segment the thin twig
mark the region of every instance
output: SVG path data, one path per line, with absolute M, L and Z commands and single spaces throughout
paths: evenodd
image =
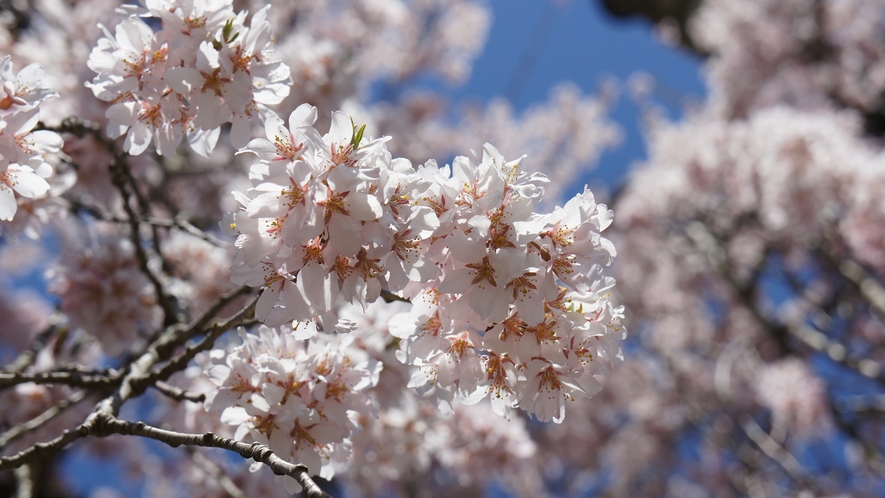
M 845 259 L 838 264 L 838 269 L 840 273 L 855 285 L 859 290 L 861 294 L 867 301 L 881 316 L 885 316 L 885 288 L 874 278 L 859 264 L 849 259 Z
M 197 403 L 202 403 L 205 399 L 205 394 L 195 394 L 161 381 L 158 381 L 151 386 L 167 397 L 177 401 L 189 401 Z
M 133 208 L 130 201 L 134 197 L 143 211 L 148 207 L 147 202 L 138 190 L 136 182 L 128 167 L 126 153 L 118 148 L 115 142 L 107 137 L 96 123 L 82 122 L 73 118 L 64 120 L 60 126 L 48 127 L 42 123 L 38 123 L 38 129 L 44 129 L 62 133 L 71 133 L 76 136 L 81 137 L 87 134 L 91 135 L 112 154 L 113 160 L 109 166 L 112 182 L 121 195 L 123 207 L 127 217 L 131 239 L 140 270 L 146 275 L 154 288 L 158 302 L 164 313 L 164 325 L 168 326 L 174 323 L 183 321 L 182 315 L 177 308 L 174 298 L 166 292 L 165 288 L 159 277 L 150 269 L 148 264 L 149 258 L 141 242 L 139 221 L 141 217 Z M 152 227 L 152 236 L 153 244 L 159 254 L 156 230 Z
M 67 398 L 59 402 L 36 417 L 28 421 L 12 427 L 0 436 L 0 450 L 16 439 L 29 432 L 34 431 L 50 421 L 57 416 L 86 398 L 85 391 L 80 391 Z
M 157 353 L 161 358 L 165 358 L 173 351 L 197 335 L 204 333 L 210 322 L 219 312 L 236 299 L 249 293 L 253 288 L 246 286 L 241 286 L 219 297 L 211 306 L 185 327 L 178 323 L 168 329 L 159 331 L 149 339 L 147 349 L 130 356 L 125 362 L 127 365 L 131 364 L 134 358 L 140 357 L 150 348 L 157 348 Z
M 193 322 L 183 336 L 182 343 L 194 336 L 193 331 L 197 331 L 202 329 L 223 309 L 229 304 L 242 296 L 248 295 L 253 289 L 247 286 L 241 286 L 223 295 L 197 318 Z
M 218 482 L 222 489 L 232 498 L 248 498 L 244 492 L 227 476 L 224 470 L 214 462 L 199 452 L 194 450 L 189 449 L 188 453 L 190 454 L 192 459 L 197 466 Z
M 710 263 L 731 286 L 737 298 L 759 323 L 770 331 L 772 336 L 784 347 L 789 349 L 786 339 L 786 335 L 792 336 L 813 349 L 825 353 L 830 359 L 847 367 L 885 386 L 885 374 L 878 363 L 870 359 L 850 354 L 842 344 L 829 338 L 823 333 L 801 322 L 782 325 L 775 324 L 765 315 L 753 298 L 751 286 L 742 286 L 728 266 L 725 256 L 723 241 L 711 232 L 701 223 L 693 223 L 689 228 L 687 235 L 701 252 L 706 255 Z
M 117 158 L 111 165 L 111 173 L 112 181 L 120 193 L 123 199 L 123 207 L 129 221 L 129 227 L 130 237 L 135 250 L 136 259 L 142 272 L 146 275 L 153 286 L 159 303 L 164 313 L 163 323 L 167 326 L 182 321 L 179 313 L 174 304 L 173 298 L 167 292 L 159 277 L 150 269 L 148 255 L 141 243 L 139 217 L 130 204 L 130 193 L 126 183 L 124 171 L 128 169 L 122 158 Z
M 787 331 L 803 343 L 817 351 L 824 352 L 830 359 L 851 369 L 885 387 L 885 374 L 878 363 L 871 359 L 850 354 L 845 346 L 838 342 L 830 339 L 823 333 L 805 324 L 788 325 Z
M 127 179 L 140 210 L 140 216 L 135 219 L 148 217 L 150 210 L 150 203 L 141 192 L 138 187 L 138 183 L 131 171 L 126 163 L 122 163 L 121 171 Z M 150 225 L 151 240 L 152 246 L 157 255 L 161 255 L 162 251 L 160 245 L 160 238 L 156 225 Z
M 175 227 L 179 228 L 190 234 L 200 238 L 205 241 L 215 246 L 226 249 L 231 247 L 230 243 L 218 239 L 206 232 L 198 228 L 185 219 L 176 217 L 173 221 Z M 156 220 L 151 217 L 147 222 L 154 223 L 150 220 Z
M 163 219 L 151 217 L 141 217 L 136 220 L 140 223 L 162 228 L 177 228 L 189 234 L 197 237 L 217 247 L 228 249 L 231 245 L 227 242 L 218 239 L 212 235 L 198 228 L 184 218 L 167 219 Z M 99 207 L 80 200 L 71 201 L 73 209 L 87 211 L 89 214 L 102 221 L 117 223 L 130 223 L 127 218 L 121 217 L 105 211 Z
M 55 310 L 49 318 L 49 325 L 34 338 L 28 349 L 20 353 L 12 362 L 0 369 L 0 372 L 19 372 L 23 371 L 32 365 L 37 353 L 44 348 L 46 342 L 54 335 L 67 327 L 67 320 L 65 315 Z
M 699 222 L 690 227 L 692 232 L 687 234 L 701 252 L 706 255 L 711 264 L 731 286 L 742 305 L 747 309 L 761 326 L 768 330 L 772 337 L 779 338 L 782 345 L 788 349 L 784 352 L 796 354 L 784 338 L 786 333 L 819 351 L 825 351 L 831 359 L 856 370 L 863 375 L 885 385 L 885 380 L 877 364 L 871 360 L 848 356 L 844 346 L 830 340 L 824 334 L 804 325 L 794 326 L 779 326 L 771 322 L 764 314 L 753 298 L 751 287 L 742 287 L 728 267 L 724 257 L 724 243 Z M 870 468 L 879 475 L 885 476 L 885 457 L 879 449 L 862 437 L 855 426 L 841 420 L 835 407 L 831 403 L 830 408 L 835 422 L 850 438 L 862 446 L 865 454 L 865 459 Z
M 122 420 L 109 416 L 101 424 L 102 436 L 112 434 L 132 435 L 153 439 L 174 447 L 185 445 L 189 446 L 212 447 L 224 449 L 238 454 L 245 458 L 260 462 L 268 466 L 276 475 L 287 475 L 296 479 L 303 488 L 308 498 L 330 498 L 309 476 L 307 467 L 303 465 L 290 463 L 277 456 L 267 446 L 257 443 L 250 444 L 219 436 L 212 433 L 198 434 L 181 433 L 162 429 L 148 425 L 142 422 L 135 423 Z
M 137 380 L 138 383 L 149 385 L 159 380 L 166 380 L 174 373 L 184 369 L 189 362 L 200 352 L 208 350 L 221 335 L 232 328 L 240 326 L 250 326 L 256 323 L 253 313 L 257 298 L 239 314 L 224 322 L 217 323 L 203 339 L 195 344 L 189 346 L 183 351 L 171 359 L 159 369 L 146 374 L 142 378 Z
M 807 473 L 795 457 L 788 451 L 784 448 L 766 432 L 750 417 L 746 417 L 741 422 L 741 427 L 747 436 L 772 460 L 782 467 L 792 479 L 798 482 L 803 482 L 806 478 Z
M 96 411 L 116 416 L 124 402 L 140 395 L 151 385 L 160 380 L 167 380 L 172 374 L 185 368 L 190 360 L 199 352 L 212 346 L 215 339 L 225 332 L 254 319 L 254 307 L 257 301 L 257 297 L 236 314 L 226 320 L 216 322 L 210 327 L 204 340 L 197 344 L 189 347 L 183 352 L 171 360 L 158 371 L 152 371 L 153 367 L 163 361 L 180 344 L 188 334 L 188 330 L 182 331 L 179 325 L 174 326 L 165 332 L 150 346 L 146 352 L 130 364 L 129 371 L 114 394 L 104 400 L 96 407 Z

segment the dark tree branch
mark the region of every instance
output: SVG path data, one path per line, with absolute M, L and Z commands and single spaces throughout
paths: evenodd
M 172 358 L 158 370 L 147 373 L 137 380 L 138 385 L 150 385 L 159 380 L 167 380 L 173 373 L 183 370 L 192 359 L 199 353 L 207 350 L 213 346 L 216 339 L 228 330 L 240 326 L 251 326 L 258 322 L 254 318 L 254 307 L 257 301 L 257 297 L 242 311 L 227 321 L 215 324 L 202 340 L 188 347 L 176 356 Z
M 287 462 L 272 452 L 267 446 L 257 443 L 250 444 L 219 436 L 212 433 L 198 434 L 179 433 L 150 426 L 142 422 L 135 423 L 118 419 L 112 416 L 106 416 L 100 425 L 100 433 L 95 435 L 103 436 L 114 434 L 131 435 L 149 438 L 162 442 L 172 447 L 189 446 L 211 447 L 224 449 L 238 454 L 247 459 L 251 459 L 266 465 L 277 475 L 286 475 L 296 479 L 303 488 L 308 498 L 330 498 L 310 477 L 306 466 Z
M 380 293 L 380 297 L 387 303 L 398 301 L 404 302 L 411 303 L 411 301 L 392 292 L 386 289 L 382 289 Z
M 66 430 L 59 436 L 48 442 L 36 444 L 11 456 L 0 457 L 0 471 L 19 467 L 35 460 L 43 459 L 47 459 L 55 455 L 75 440 L 85 437 L 89 434 L 88 430 L 84 425 L 85 423 L 78 426 L 73 430 Z
M 174 323 L 183 321 L 181 314 L 175 305 L 173 297 L 167 293 L 165 288 L 159 277 L 150 269 L 147 253 L 141 243 L 139 217 L 130 204 L 131 195 L 125 179 L 125 171 L 129 170 L 122 158 L 115 153 L 115 159 L 111 166 L 111 173 L 112 181 L 120 193 L 123 199 L 123 207 L 129 221 L 130 236 L 141 271 L 147 276 L 154 288 L 158 301 L 164 313 L 164 325 L 168 326 Z
M 84 388 L 95 389 L 110 387 L 114 386 L 119 380 L 121 375 L 118 371 L 112 371 L 107 374 L 89 374 L 73 371 L 53 371 L 51 372 L 23 373 L 0 373 L 0 389 L 20 384 L 31 382 L 37 384 L 58 384 Z
M 228 319 L 216 322 L 208 328 L 206 337 L 197 344 L 187 348 L 158 371 L 152 371 L 153 367 L 167 359 L 177 346 L 184 343 L 189 335 L 196 335 L 203 328 L 196 325 L 202 323 L 203 317 L 199 318 L 189 329 L 178 325 L 171 327 L 149 346 L 146 352 L 132 362 L 117 391 L 97 405 L 96 411 L 115 416 L 124 402 L 140 395 L 151 385 L 160 380 L 167 380 L 172 374 L 185 368 L 190 360 L 199 352 L 211 347 L 215 339 L 228 330 L 252 321 L 254 317 L 254 307 L 257 301 L 257 297 L 236 314 Z
M 0 386 L 17 384 L 22 382 L 61 383 L 75 386 L 104 388 L 118 386 L 116 392 L 99 402 L 84 422 L 72 430 L 66 430 L 58 437 L 48 442 L 36 444 L 14 455 L 0 458 L 0 470 L 16 468 L 36 459 L 45 459 L 54 455 L 76 440 L 91 434 L 100 435 L 103 421 L 114 419 L 123 403 L 142 394 L 149 386 L 160 380 L 165 380 L 173 373 L 184 368 L 197 352 L 212 345 L 214 339 L 232 328 L 254 320 L 253 315 L 257 297 L 236 314 L 226 320 L 217 322 L 210 327 L 206 338 L 197 345 L 188 348 L 172 362 L 158 372 L 151 372 L 152 368 L 170 355 L 177 345 L 184 342 L 181 336 L 200 333 L 203 329 L 199 325 L 210 318 L 211 309 L 187 329 L 180 324 L 170 327 L 139 357 L 130 363 L 127 368 L 119 372 L 115 371 L 105 375 L 86 374 L 79 372 L 48 372 L 27 374 L 23 373 L 0 374 Z M 224 301 L 244 292 L 241 287 L 219 300 Z
M 241 286 L 223 295 L 211 306 L 198 317 L 189 327 L 187 332 L 183 336 L 182 343 L 195 335 L 197 331 L 201 330 L 225 307 L 240 297 L 248 295 L 253 289 L 247 286 Z

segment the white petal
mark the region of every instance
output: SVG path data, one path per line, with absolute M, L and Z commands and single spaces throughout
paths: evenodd
M 4 184 L 0 184 L 0 220 L 12 220 L 18 207 L 12 190 Z
M 131 155 L 139 155 L 146 150 L 151 141 L 152 135 L 152 131 L 141 121 L 137 121 L 129 131 L 124 142 L 124 149 Z
M 296 129 L 311 126 L 316 122 L 317 116 L 317 110 L 315 106 L 305 103 L 298 106 L 289 116 L 289 123 L 290 129 Z
M 347 146 L 351 142 L 353 135 L 353 124 L 350 118 L 342 112 L 337 111 L 332 114 L 332 121 L 328 137 L 328 141 L 339 146 Z
M 192 150 L 202 156 L 208 158 L 216 146 L 220 133 L 220 127 L 208 130 L 196 129 L 189 132 L 187 136 L 188 142 Z
M 43 196 L 50 190 L 50 185 L 42 178 L 37 175 L 29 168 L 14 172 L 10 169 L 6 174 L 15 191 L 24 197 L 33 198 L 38 198 Z

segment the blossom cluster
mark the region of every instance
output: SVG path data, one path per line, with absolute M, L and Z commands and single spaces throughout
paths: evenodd
M 872 113 L 881 110 L 881 90 L 885 84 L 885 47 L 879 34 L 885 27 L 882 2 L 878 0 L 844 0 L 826 1 L 804 0 L 762 0 L 742 8 L 724 0 L 707 0 L 701 2 L 690 24 L 690 30 L 699 46 L 716 55 L 707 63 L 707 72 L 715 82 L 712 91 L 716 105 L 735 116 L 746 117 L 752 110 L 785 104 L 804 109 L 826 109 L 849 107 Z
M 525 420 L 518 418 L 502 424 L 487 402 L 466 406 L 456 406 L 452 414 L 444 415 L 432 404 L 413 395 L 399 406 L 382 409 L 379 418 L 365 419 L 365 429 L 354 437 L 354 457 L 348 464 L 347 470 L 335 476 L 342 481 L 346 496 L 403 496 L 410 483 L 433 479 L 434 473 L 439 481 L 448 482 L 447 490 L 460 492 L 470 496 L 481 496 L 484 488 L 492 482 L 511 492 L 513 496 L 532 496 L 531 489 L 522 482 L 521 475 L 537 477 L 532 459 L 536 452 L 536 446 L 531 437 Z M 447 479 L 438 479 L 443 474 Z
M 2 90 L 0 97 L 0 220 L 12 220 L 18 208 L 17 198 L 39 199 L 50 192 L 50 184 L 45 180 L 53 174 L 53 168 L 47 161 L 46 155 L 59 151 L 63 143 L 62 138 L 57 133 L 45 130 L 34 130 L 39 120 L 39 103 L 58 95 L 41 84 L 43 69 L 39 64 L 28 65 L 16 75 L 10 55 L 0 59 L 0 83 Z
M 238 234 L 236 245 L 240 250 L 231 275 L 235 282 L 265 288 L 257 307 L 257 317 L 271 324 L 310 322 L 327 332 L 349 330 L 353 323 L 339 319 L 335 311 L 341 302 L 371 303 L 385 290 L 412 299 L 413 310 L 392 319 L 391 332 L 400 339 L 401 361 L 420 366 L 409 385 L 426 391 L 434 385 L 442 406 L 448 407 L 456 395 L 461 402 L 471 405 L 491 393 L 496 411 L 506 417 L 514 405 L 534 413 L 542 420 L 562 421 L 565 400 L 592 395 L 601 387 L 595 378 L 620 360 L 621 310 L 610 304 L 607 292 L 615 283 L 601 271 L 615 256 L 614 246 L 600 234 L 612 222 L 612 211 L 596 203 L 589 189 L 547 215 L 533 212 L 543 195 L 544 175 L 520 173 L 520 160 L 507 162 L 493 146 L 487 144 L 478 162 L 459 155 L 450 166 L 440 168 L 432 161 L 415 169 L 408 160 L 392 158 L 382 138 L 363 142 L 363 131 L 341 112 L 333 114 L 330 131 L 322 137 L 314 127 L 316 109 L 304 104 L 290 115 L 288 129 L 279 117 L 266 120 L 267 139 L 255 139 L 241 151 L 256 154 L 261 161 L 249 170 L 253 186 L 247 193 L 234 192 L 243 208 L 227 216 L 222 226 Z
M 494 411 L 507 418 L 513 406 L 535 414 L 540 421 L 563 421 L 566 401 L 594 395 L 601 387 L 596 378 L 622 360 L 617 342 L 626 333 L 620 325 L 623 310 L 612 305 L 607 296 L 615 280 L 602 274 L 601 265 L 609 264 L 615 248 L 598 233 L 611 223 L 611 211 L 595 202 L 588 189 L 545 216 L 530 211 L 542 193 L 538 185 L 515 178 L 516 163 L 507 164 L 488 147 L 482 162 L 475 170 L 479 178 L 463 181 L 474 168 L 461 169 L 447 186 L 463 185 L 462 190 L 449 190 L 454 208 L 449 211 L 454 226 L 449 234 L 435 235 L 448 244 L 437 265 L 440 270 L 436 281 L 426 285 L 414 302 L 412 310 L 391 320 L 390 333 L 402 339 L 399 359 L 420 366 L 408 384 L 421 392 L 434 387 L 441 406 L 446 410 L 455 396 L 462 404 L 472 404 L 490 394 Z
M 548 205 L 563 200 L 573 193 L 571 180 L 594 165 L 603 151 L 620 144 L 623 131 L 607 117 L 616 93 L 605 85 L 599 95 L 587 95 L 575 84 L 563 83 L 551 89 L 547 100 L 519 112 L 504 98 L 493 98 L 485 107 L 467 106 L 458 110 L 459 120 L 452 122 L 450 104 L 441 97 L 430 92 L 410 93 L 394 103 L 380 102 L 372 105 L 369 111 L 379 131 L 397 138 L 389 144 L 392 152 L 420 163 L 429 157 L 450 157 L 479 147 L 485 142 L 493 143 L 503 155 L 515 157 L 531 150 L 530 172 L 536 171 L 545 173 L 552 180 L 545 185 L 544 198 Z M 556 164 L 555 170 L 545 167 Z
M 129 352 L 134 346 L 142 344 L 145 329 L 158 326 L 160 316 L 156 296 L 148 279 L 140 269 L 135 257 L 135 249 L 129 239 L 121 237 L 119 231 L 107 229 L 92 235 L 84 225 L 73 225 L 87 234 L 68 241 L 69 246 L 77 247 L 77 251 L 66 251 L 65 257 L 46 273 L 50 283 L 49 290 L 60 297 L 60 309 L 69 315 L 73 330 L 81 328 L 97 340 L 105 353 L 114 356 Z
M 216 145 L 222 124 L 230 122 L 232 126 L 230 138 L 234 147 L 242 147 L 250 139 L 252 122 L 261 124 L 266 105 L 279 104 L 288 95 L 291 82 L 289 67 L 273 57 L 271 26 L 266 19 L 269 6 L 257 11 L 246 26 L 246 11 L 234 13 L 231 0 L 146 0 L 144 8 L 127 8 L 130 15 L 117 26 L 113 36 L 108 30 L 89 56 L 88 65 L 97 75 L 90 85 L 96 98 L 113 103 L 107 110 L 107 133 L 112 139 L 125 135 L 124 149 L 130 154 L 139 155 L 153 142 L 157 152 L 168 157 L 173 155 L 184 137 L 195 152 L 207 156 Z M 163 27 L 156 33 L 142 17 L 160 18 Z
M 345 462 L 350 454 L 350 437 L 358 428 L 357 415 L 376 412 L 374 401 L 363 392 L 377 384 L 382 365 L 374 359 L 355 363 L 339 348 L 319 340 L 310 341 L 306 346 L 304 340 L 316 336 L 315 326 L 306 325 L 294 332 L 286 327 L 273 329 L 262 324 L 257 334 L 249 334 L 241 327 L 239 332 L 244 343 L 231 350 L 214 350 L 209 354 L 213 362 L 206 370 L 207 375 L 219 388 L 207 394 L 205 405 L 208 410 L 222 411 L 221 422 L 236 426 L 235 438 L 241 440 L 248 435 L 254 440 L 267 445 L 278 455 L 287 460 L 304 464 L 311 474 L 331 478 L 334 474 L 333 462 Z M 289 493 L 298 492 L 296 480 L 286 479 L 282 481 Z

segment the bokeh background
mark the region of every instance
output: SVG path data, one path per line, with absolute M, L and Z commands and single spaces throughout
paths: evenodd
M 510 158 L 526 153 L 526 168 L 552 177 L 548 194 L 559 204 L 589 184 L 598 198 L 615 210 L 615 224 L 606 232 L 618 248 L 613 298 L 627 307 L 625 359 L 596 397 L 571 404 L 563 424 L 542 424 L 525 416 L 509 423 L 469 409 L 446 419 L 427 409 L 393 407 L 356 442 L 352 464 L 324 487 L 341 496 L 885 496 L 885 374 L 885 156 L 881 150 L 885 117 L 885 0 L 460 0 L 273 2 L 280 55 L 293 69 L 295 87 L 284 108 L 309 100 L 325 115 L 341 107 L 379 135 L 392 135 L 391 150 L 420 164 L 433 157 L 442 163 L 490 140 Z M 265 473 L 253 487 L 241 461 L 221 456 L 201 465 L 169 448 L 117 438 L 79 447 L 46 464 L 35 496 L 224 496 L 207 471 L 215 465 L 252 492 L 274 497 L 282 492 Z M 59 103 L 49 120 L 73 114 L 101 121 L 104 111 L 81 85 L 93 75 L 81 65 L 99 32 L 90 29 L 98 20 L 113 26 L 112 1 L 44 1 L 2 1 L 3 48 L 23 62 L 40 61 L 62 95 L 86 95 Z M 45 323 L 33 318 L 64 303 L 57 281 L 66 264 L 54 262 L 75 237 L 59 227 L 34 243 L 23 226 L 5 230 L 0 249 L 1 315 L 32 335 Z M 137 163 L 138 178 L 165 190 L 179 213 L 208 231 L 232 204 L 226 193 L 243 184 L 243 168 L 228 151 L 217 151 L 211 164 L 225 164 L 196 186 L 180 173 L 189 164 L 204 166 L 192 155 L 175 164 Z M 189 412 L 149 397 L 130 407 L 135 416 L 189 421 Z M 21 414 L 9 408 L 23 399 L 52 400 L 52 392 L 5 392 L 0 417 L 7 427 Z M 99 173 L 83 171 L 76 195 L 100 198 L 105 187 Z M 10 324 L 1 338 L 4 361 L 24 347 Z M 13 492 L 14 479 L 0 474 L 0 494 Z M 242 0 L 236 6 L 255 9 L 266 2 Z

